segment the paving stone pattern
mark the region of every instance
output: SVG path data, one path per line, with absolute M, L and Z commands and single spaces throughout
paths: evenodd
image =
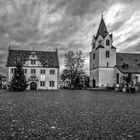
M 23 93 L 15 92 L 0 91 L 0 140 L 140 140 L 140 93 L 134 94 L 117 93 L 113 92 L 95 91 L 61 90 L 59 91 L 46 91 L 24 92 Z

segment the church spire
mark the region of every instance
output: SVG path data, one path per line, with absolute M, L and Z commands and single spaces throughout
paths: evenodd
M 101 13 L 101 18 L 103 18 L 103 10 Z
M 108 32 L 106 26 L 106 25 L 103 18 L 103 12 L 102 10 L 101 17 L 101 21 L 96 35 L 97 39 L 100 34 L 103 38 L 104 37 L 106 36 Z

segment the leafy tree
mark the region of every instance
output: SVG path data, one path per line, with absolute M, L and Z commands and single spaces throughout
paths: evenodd
M 16 91 L 25 91 L 28 85 L 27 82 L 26 76 L 24 74 L 23 67 L 22 69 L 22 64 L 18 62 L 16 65 L 15 72 L 14 70 L 13 76 L 9 84 L 9 90 Z
M 82 87 L 81 80 L 80 82 L 81 78 L 80 77 L 76 77 L 74 85 L 77 89 L 78 88 Z
M 63 83 L 66 79 L 70 79 L 70 71 L 66 69 L 64 69 L 62 74 L 60 75 L 62 76 L 60 76 L 63 81 Z
M 69 79 L 70 79 L 71 83 L 71 87 L 74 87 L 75 85 L 75 81 L 78 76 L 82 76 L 84 73 L 83 66 L 84 68 L 84 62 L 85 60 L 81 51 L 80 51 L 76 53 L 72 52 L 74 51 L 69 51 L 69 52 L 65 54 L 65 58 L 64 62 L 65 64 L 65 68 L 61 76 L 62 80 Z

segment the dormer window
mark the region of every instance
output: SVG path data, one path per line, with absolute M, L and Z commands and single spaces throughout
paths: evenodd
M 31 64 L 34 65 L 36 64 L 36 61 L 35 60 L 31 60 Z
M 128 64 L 123 63 L 122 66 L 123 69 L 128 69 L 129 65 L 128 67 Z
M 109 46 L 110 44 L 110 40 L 108 38 L 106 41 L 106 45 Z
M 31 69 L 31 74 L 36 74 L 36 69 Z

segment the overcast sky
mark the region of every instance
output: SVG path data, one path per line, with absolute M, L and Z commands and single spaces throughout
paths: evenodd
M 64 54 L 70 50 L 77 51 L 82 50 L 86 58 L 86 68 L 88 71 L 89 59 L 89 53 L 91 50 L 91 46 L 92 36 L 96 34 L 100 22 L 101 16 L 101 11 L 104 11 L 104 19 L 107 26 L 108 32 L 113 33 L 113 37 L 114 41 L 113 44 L 117 49 L 118 52 L 140 52 L 140 10 L 139 6 L 140 4 L 140 0 L 0 0 L 0 73 L 6 73 L 5 67 L 9 44 L 11 43 L 12 49 L 28 49 L 32 50 L 33 48 L 36 50 L 54 50 L 56 46 L 59 51 L 60 66 L 63 70 L 63 64 Z

